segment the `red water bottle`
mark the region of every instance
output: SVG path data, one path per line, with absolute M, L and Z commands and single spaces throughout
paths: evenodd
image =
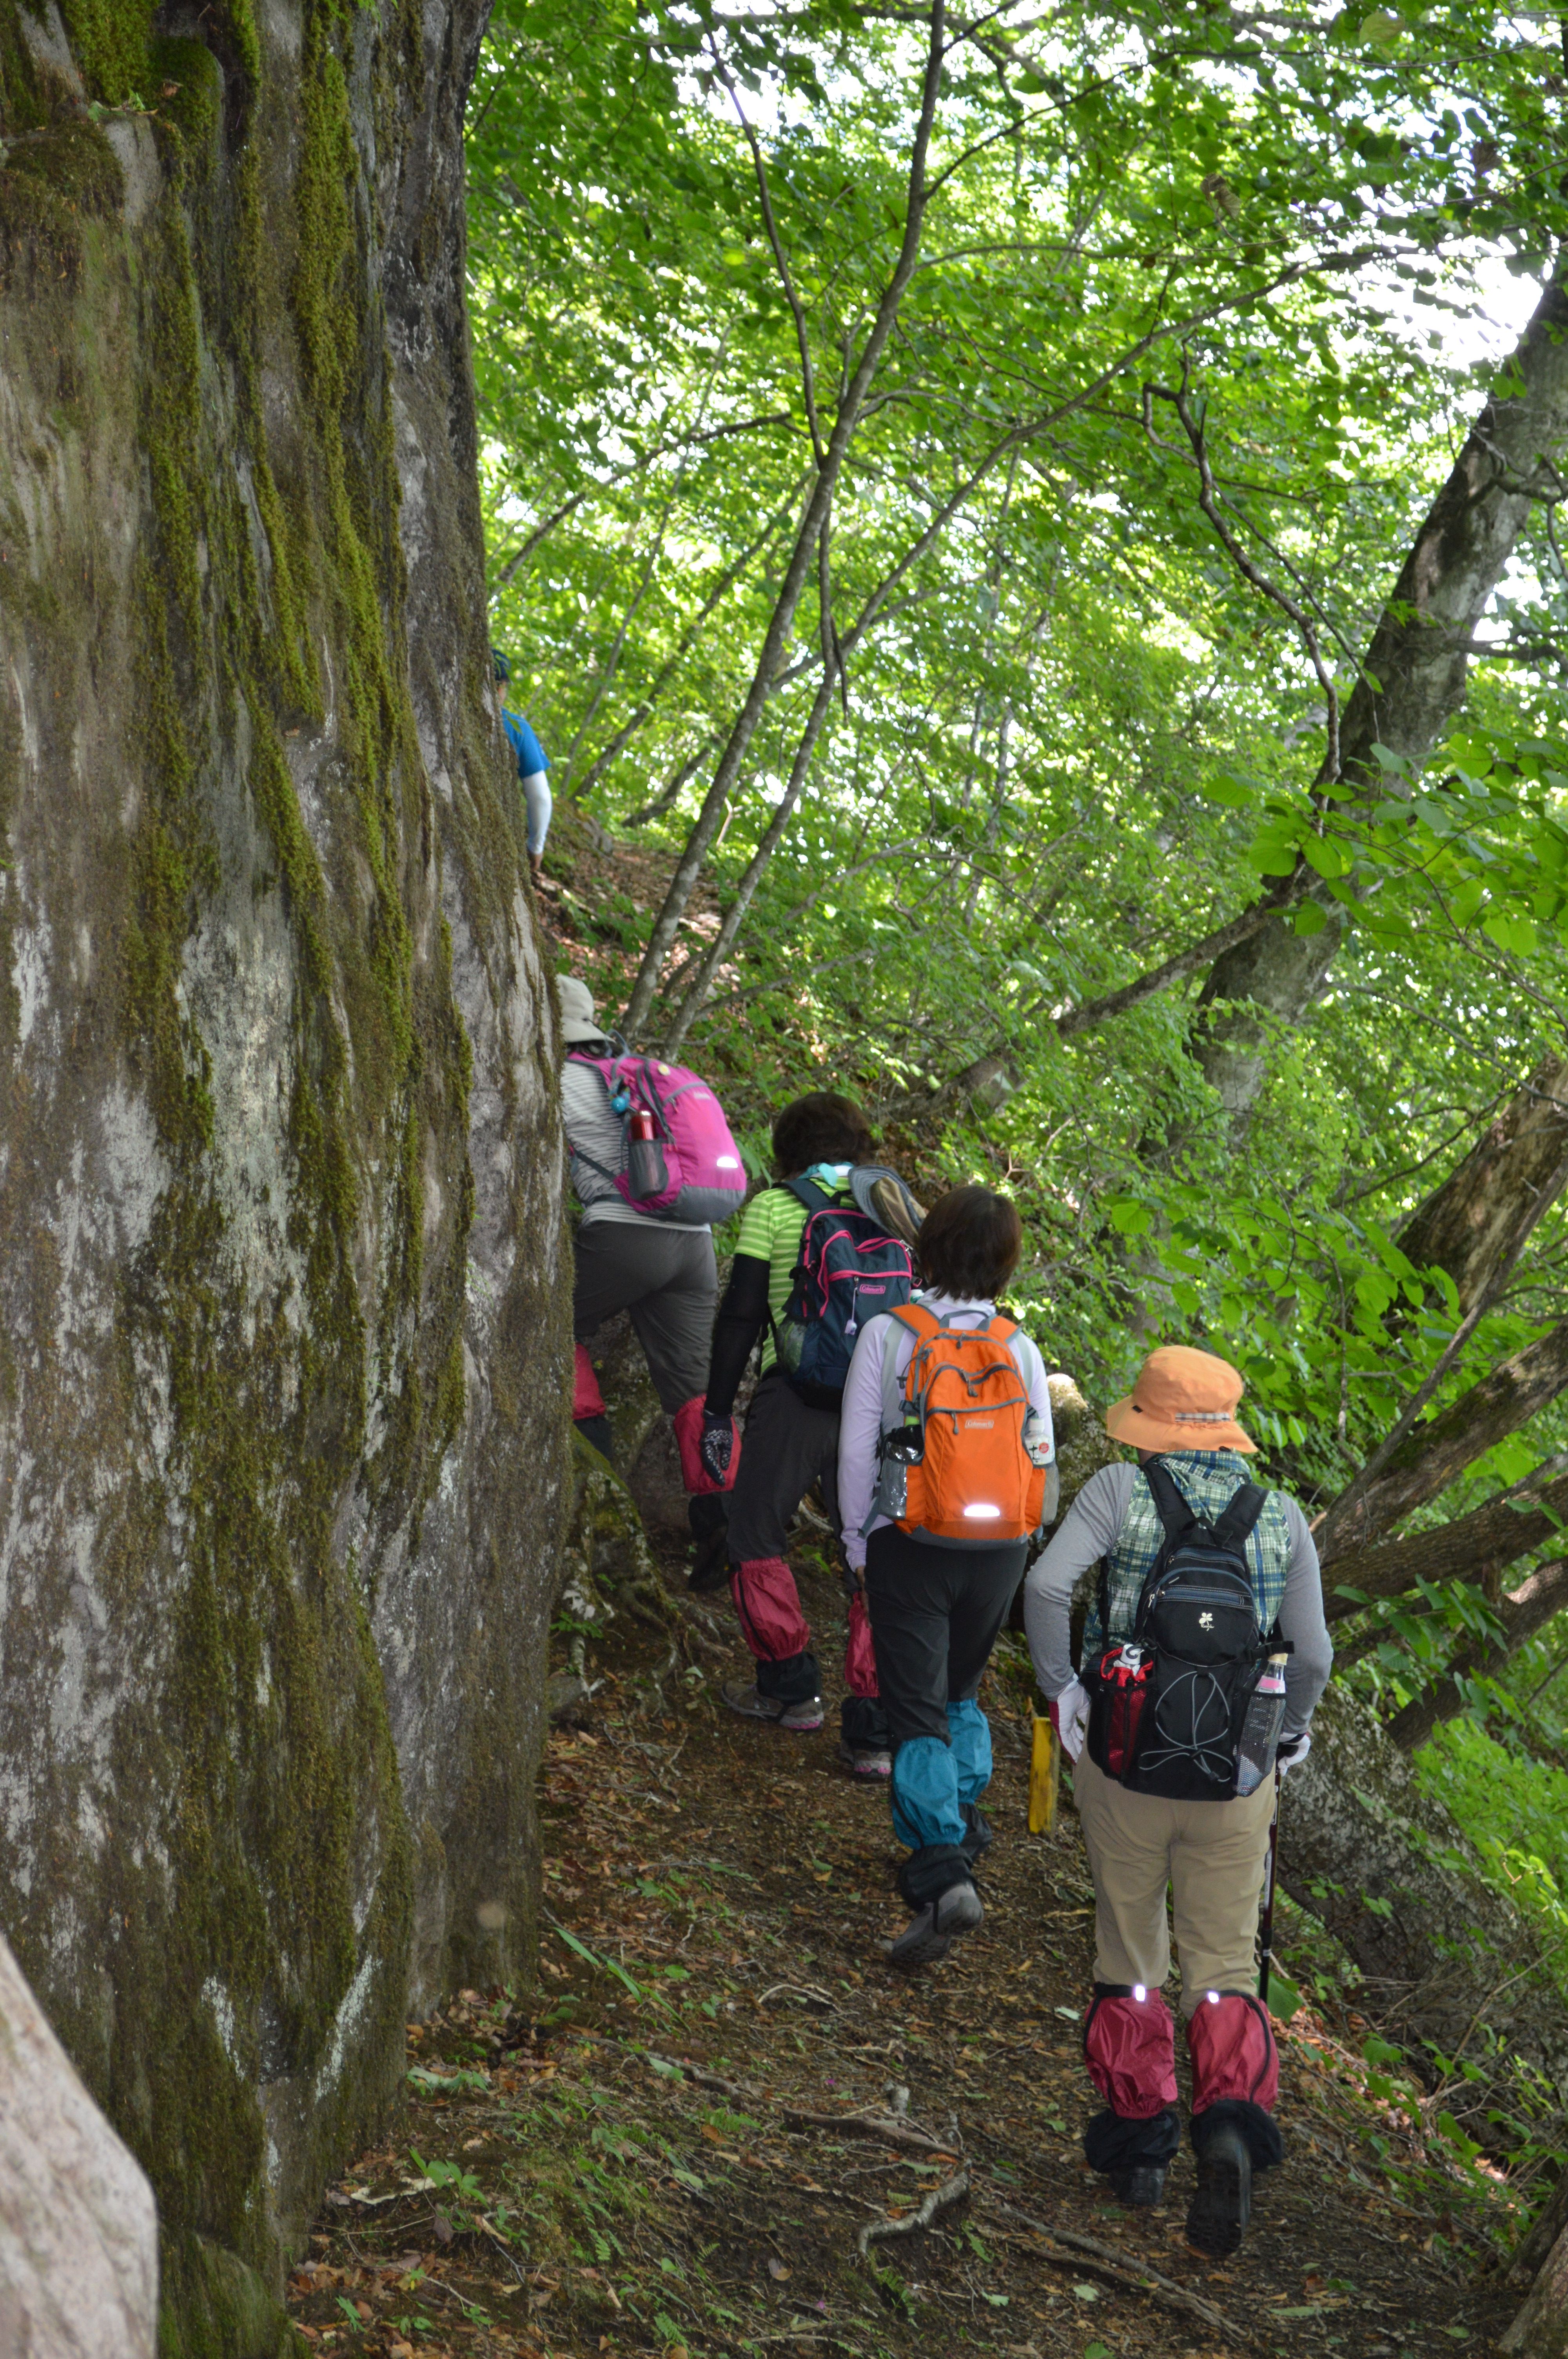
M 648 1201 L 663 1193 L 667 1186 L 667 1166 L 655 1135 L 654 1116 L 647 1108 L 634 1107 L 628 1119 L 627 1172 L 629 1190 L 634 1200 Z

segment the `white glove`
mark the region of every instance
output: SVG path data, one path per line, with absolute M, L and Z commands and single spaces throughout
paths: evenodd
M 1276 1757 L 1276 1773 L 1281 1783 L 1289 1771 L 1303 1763 L 1311 1749 L 1310 1730 L 1303 1730 L 1297 1734 L 1283 1740 L 1279 1748 Z
M 1081 1681 L 1075 1677 L 1066 1689 L 1049 1704 L 1050 1719 L 1064 1752 L 1075 1765 L 1083 1750 L 1087 1735 L 1090 1706 L 1089 1695 Z

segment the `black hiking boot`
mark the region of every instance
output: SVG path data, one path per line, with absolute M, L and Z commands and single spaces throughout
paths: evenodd
M 1140 2165 L 1109 2174 L 1109 2186 L 1118 2201 L 1130 2208 L 1153 2208 L 1162 2201 L 1167 2171 L 1164 2165 Z
M 696 1544 L 694 1560 L 687 1580 L 688 1591 L 701 1594 L 710 1593 L 730 1587 L 730 1576 L 727 1527 L 721 1525 L 717 1530 L 698 1538 Z
M 1197 2188 L 1188 2211 L 1185 2231 L 1188 2241 L 1204 2253 L 1216 2256 L 1227 2256 L 1240 2247 L 1249 2221 L 1252 2167 L 1248 2145 L 1236 2123 L 1226 2120 L 1208 2130 L 1197 2153 Z
M 883 1944 L 883 1952 L 891 1965 L 906 1970 L 938 1962 L 947 1955 L 953 1938 L 978 1927 L 983 1920 L 984 1909 L 973 1885 L 967 1881 L 949 1886 L 935 1900 L 922 1907 L 898 1939 Z
M 983 1854 L 989 1849 L 994 1840 L 993 1832 L 979 1808 L 973 1803 L 961 1804 L 961 1812 L 965 1821 L 965 1832 L 959 1846 L 972 1869 Z

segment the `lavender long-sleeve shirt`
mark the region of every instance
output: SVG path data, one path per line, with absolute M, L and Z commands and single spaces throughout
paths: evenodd
M 883 1355 L 892 1333 L 899 1375 L 907 1372 L 916 1339 L 903 1322 L 883 1313 L 868 1321 L 858 1339 L 844 1391 L 839 1437 L 837 1483 L 846 1553 L 852 1569 L 864 1568 L 868 1536 L 862 1534 L 876 1488 L 882 1407 Z M 1054 1431 L 1044 1363 L 1033 1343 L 1020 1329 L 1011 1339 L 1010 1348 L 1047 1437 Z M 993 1302 L 954 1299 L 929 1290 L 915 1294 L 914 1300 L 939 1316 L 960 1314 L 966 1324 L 975 1325 L 996 1315 Z M 881 1528 L 889 1519 L 878 1516 L 871 1529 Z

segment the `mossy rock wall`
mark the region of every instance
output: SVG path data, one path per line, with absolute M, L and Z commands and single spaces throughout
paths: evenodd
M 552 1011 L 488 670 L 464 283 L 460 115 L 482 22 L 481 0 L 52 0 L 42 14 L 0 0 L 0 1925 L 90 2087 L 149 2174 L 160 2206 L 166 2353 L 236 2359 L 287 2347 L 276 2295 L 320 2188 L 395 2100 L 405 2014 L 449 1982 L 501 1973 L 524 1956 L 530 1932 L 543 1652 L 566 1471 L 567 1277 Z

